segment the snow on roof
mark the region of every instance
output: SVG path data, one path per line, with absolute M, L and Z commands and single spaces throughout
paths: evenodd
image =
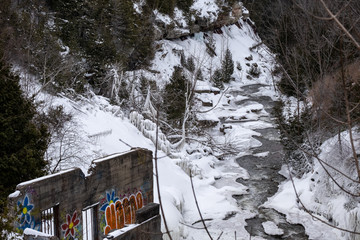
M 42 181 L 46 179 L 51 178 L 55 176 L 61 175 L 65 173 L 73 171 L 78 169 L 80 170 L 82 169 L 78 168 L 74 167 L 75 168 L 71 168 L 66 170 L 60 171 L 60 172 L 48 175 L 38 178 L 24 182 L 21 183 L 16 186 L 19 187 L 30 184 L 37 182 Z
M 16 191 L 12 193 L 7 197 L 11 198 L 15 198 L 19 196 L 21 192 L 18 190 L 16 190 Z
M 121 153 L 115 153 L 101 158 L 94 160 L 93 159 L 93 163 L 97 163 L 101 162 L 117 157 L 133 151 L 136 151 L 134 150 L 128 150 L 130 151 L 126 151 Z
M 31 235 L 36 237 L 40 236 L 45 237 L 50 237 L 54 235 L 47 234 L 43 232 L 37 231 L 33 229 L 29 228 L 27 228 L 24 230 L 24 234 L 27 235 Z

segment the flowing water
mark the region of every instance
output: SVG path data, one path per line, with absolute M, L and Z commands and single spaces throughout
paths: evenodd
M 239 165 L 248 171 L 250 177 L 247 179 L 238 178 L 236 181 L 248 187 L 248 194 L 232 196 L 237 200 L 239 206 L 243 209 L 256 213 L 256 217 L 246 220 L 247 224 L 246 230 L 253 236 L 259 236 L 263 238 L 271 240 L 280 239 L 303 240 L 308 238 L 302 225 L 288 223 L 284 215 L 272 209 L 268 209 L 260 206 L 267 201 L 267 199 L 275 194 L 278 190 L 278 186 L 285 178 L 278 173 L 282 167 L 283 161 L 282 162 L 283 155 L 282 146 L 279 140 L 279 134 L 277 129 L 273 127 L 264 129 L 256 129 L 254 130 L 262 135 L 258 136 L 252 136 L 263 144 L 259 147 L 252 149 L 252 154 L 240 157 L 236 160 Z M 262 85 L 257 84 L 243 87 L 241 93 L 243 95 L 247 95 L 248 99 L 243 100 L 236 102 L 237 106 L 245 105 L 249 102 L 257 102 L 263 105 L 265 110 L 270 114 L 261 120 L 272 122 L 271 115 L 274 104 L 273 100 L 269 97 L 265 96 L 256 96 L 256 93 Z M 285 232 L 281 235 L 271 236 L 265 233 L 262 223 L 268 221 L 272 221 Z M 241 92 L 232 92 L 234 96 Z

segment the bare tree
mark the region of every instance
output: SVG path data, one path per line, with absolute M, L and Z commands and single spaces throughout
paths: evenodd
M 356 23 L 359 21 L 360 6 L 358 2 L 352 1 L 327 1 L 323 0 L 317 1 L 293 0 L 294 6 L 302 11 L 294 19 L 300 37 L 296 42 L 304 41 L 291 50 L 292 56 L 288 55 L 289 51 L 283 43 L 279 46 L 284 50 L 285 60 L 289 64 L 284 67 L 285 70 L 290 70 L 291 74 L 286 75 L 296 92 L 297 98 L 306 101 L 311 95 L 311 114 L 306 117 L 308 122 L 301 122 L 302 126 L 301 134 L 306 147 L 293 139 L 294 132 L 288 131 L 293 129 L 280 124 L 283 134 L 288 136 L 287 139 L 293 142 L 296 148 L 319 163 L 325 177 L 321 180 L 335 185 L 345 195 L 350 199 L 358 199 L 360 186 L 360 171 L 358 149 L 357 128 L 360 118 L 360 86 L 358 78 L 359 73 L 354 66 L 358 66 L 360 53 L 359 48 L 359 30 Z M 351 239 L 359 239 L 360 232 L 351 225 L 358 223 L 357 217 L 352 218 L 348 225 L 339 226 L 322 220 L 310 209 L 303 203 L 297 191 L 291 173 L 290 175 L 297 198 L 303 209 L 316 219 L 328 225 L 347 233 Z M 325 159 L 317 152 L 316 145 L 322 143 L 325 139 L 319 139 L 314 143 L 319 134 L 326 133 L 325 138 L 338 134 L 338 143 L 333 145 L 330 158 Z M 307 91 L 300 90 L 298 83 L 305 76 L 311 77 L 310 81 L 305 82 L 306 89 L 310 89 L 310 94 L 306 95 Z M 303 18 L 312 23 L 310 28 L 305 27 L 307 31 L 302 31 L 299 27 L 304 25 Z M 313 72 L 311 63 L 316 63 L 318 70 Z M 308 69 L 311 75 L 305 75 L 301 72 Z M 300 119 L 302 113 L 298 108 L 297 115 Z M 288 161 L 290 174 L 291 172 L 291 165 Z M 323 185 L 330 192 L 334 191 Z M 296 49 L 302 47 L 301 52 Z
M 45 156 L 45 160 L 49 162 L 49 172 L 53 173 L 70 166 L 82 164 L 86 164 L 86 159 L 91 157 L 84 147 L 84 142 L 90 141 L 84 137 L 81 128 L 73 118 L 72 114 L 66 112 L 61 104 L 57 106 L 52 106 L 45 108 L 46 112 L 43 113 L 35 120 L 47 124 L 50 135 L 50 141 Z

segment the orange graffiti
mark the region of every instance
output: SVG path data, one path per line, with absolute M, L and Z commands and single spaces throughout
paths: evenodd
M 128 198 L 124 198 L 123 200 L 123 204 L 125 215 L 125 224 L 130 224 L 132 223 L 131 218 L 131 211 L 129 202 Z
M 136 202 L 136 200 L 135 195 L 131 195 L 129 199 L 129 202 L 131 211 L 131 215 L 133 216 L 131 220 L 131 223 L 135 223 L 135 213 L 138 208 Z
M 116 218 L 115 205 L 116 204 L 112 203 L 106 208 L 105 212 L 106 220 L 106 224 L 107 224 L 105 228 L 105 234 L 107 234 L 113 229 L 117 229 L 116 222 Z
M 105 210 L 105 215 L 106 225 L 104 229 L 105 236 L 112 230 L 123 228 L 127 224 L 131 224 L 135 223 L 135 214 L 137 210 L 143 207 L 143 198 L 141 192 L 139 192 L 135 195 L 132 195 L 128 198 L 126 197 L 122 199 L 122 201 L 118 200 L 114 203 L 108 205 Z
M 116 214 L 117 219 L 118 223 L 117 228 L 119 229 L 124 227 L 125 223 L 125 219 L 123 205 L 122 205 L 120 200 L 117 200 L 115 204 Z
M 140 193 L 139 191 L 136 195 L 136 200 L 138 209 L 142 208 L 143 206 L 143 199 L 141 191 Z

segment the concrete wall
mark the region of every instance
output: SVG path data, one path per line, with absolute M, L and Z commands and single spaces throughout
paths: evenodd
M 121 240 L 162 240 L 161 223 L 161 218 L 159 214 L 159 204 L 151 203 L 146 206 L 140 209 L 136 213 L 136 225 L 131 225 L 122 229 L 115 231 L 111 233 L 104 239 Z
M 20 230 L 27 228 L 44 231 L 41 220 L 45 218 L 40 215 L 47 209 L 52 209 L 53 223 L 56 227 L 54 235 L 62 239 L 87 239 L 83 234 L 83 228 L 92 224 L 95 234 L 94 239 L 103 239 L 109 232 L 123 227 L 127 224 L 132 224 L 136 222 L 136 211 L 153 202 L 153 177 L 152 152 L 145 149 L 134 149 L 128 152 L 114 155 L 101 159 L 93 161 L 89 176 L 85 177 L 82 171 L 76 168 L 63 172 L 47 176 L 19 184 L 16 189 L 17 191 L 9 196 L 9 202 L 18 216 L 15 226 Z M 83 209 L 90 209 L 94 217 L 89 217 L 86 224 L 82 214 Z

